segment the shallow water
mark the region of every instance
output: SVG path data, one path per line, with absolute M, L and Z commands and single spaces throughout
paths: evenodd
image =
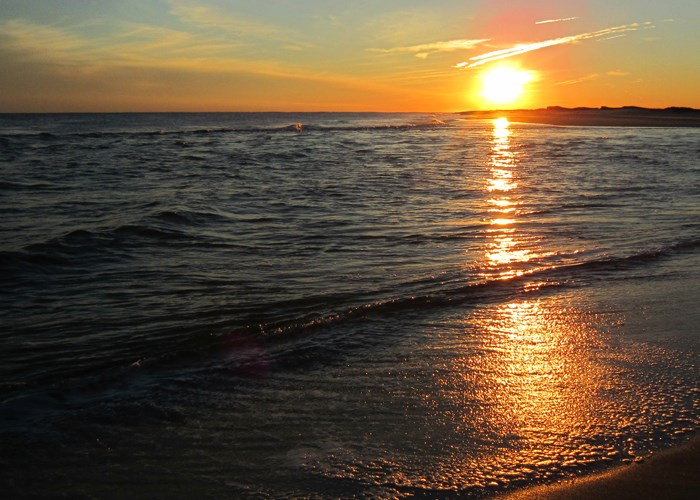
M 4 482 L 14 494 L 112 495 L 149 496 L 412 496 L 484 495 L 578 474 L 636 458 L 685 439 L 700 423 L 698 308 L 700 131 L 689 129 L 554 127 L 463 120 L 455 116 L 356 114 L 129 114 L 125 115 L 0 115 L 0 221 L 2 425 Z

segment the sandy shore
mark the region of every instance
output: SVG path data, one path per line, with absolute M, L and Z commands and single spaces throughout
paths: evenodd
M 641 463 L 635 463 L 619 467 L 607 472 L 554 484 L 530 488 L 499 497 L 508 500 L 532 500 L 536 499 L 557 500 L 590 499 L 594 498 L 635 499 L 700 499 L 700 434 L 683 446 L 658 453 Z
M 466 111 L 459 114 L 469 118 L 480 119 L 493 119 L 501 117 L 505 117 L 511 122 L 535 123 L 542 124 L 574 126 L 627 126 L 650 127 L 700 127 L 700 110 L 688 108 L 675 108 L 653 109 L 633 107 L 613 108 L 578 108 L 574 109 L 555 107 L 550 107 L 545 109 L 525 110 Z

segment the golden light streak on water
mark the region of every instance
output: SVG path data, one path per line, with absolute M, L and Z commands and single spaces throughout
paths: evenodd
M 510 139 L 511 133 L 509 121 L 503 117 L 493 121 L 494 125 L 491 148 L 488 164 L 490 175 L 486 180 L 486 191 L 492 194 L 485 200 L 488 205 L 487 211 L 493 217 L 489 222 L 494 228 L 485 232 L 489 238 L 485 251 L 486 267 L 488 271 L 486 278 L 510 279 L 525 274 L 522 270 L 513 268 L 516 264 L 530 261 L 534 256 L 530 248 L 525 248 L 525 242 L 518 238 L 519 234 L 514 227 L 517 222 L 517 200 L 522 196 L 518 191 L 516 154 L 511 148 Z
M 489 185 L 488 190 L 494 192 L 492 191 L 496 191 L 507 192 L 517 188 L 517 184 L 509 182 L 504 179 L 489 179 Z
M 499 218 L 497 219 L 493 219 L 491 222 L 492 224 L 497 225 L 503 226 L 510 225 L 514 224 L 517 221 L 514 219 Z M 506 211 L 501 212 L 502 213 Z
M 493 121 L 494 125 L 494 133 L 503 136 L 507 136 L 510 134 L 509 127 L 510 123 L 506 117 L 501 117 Z
M 506 209 L 510 209 L 511 205 L 513 204 L 509 198 L 504 198 L 500 199 L 489 199 L 488 202 L 496 206 L 505 210 Z
M 623 402 L 608 400 L 610 391 L 617 390 L 626 381 L 610 377 L 615 372 L 608 364 L 612 355 L 603 330 L 621 319 L 615 314 L 599 315 L 573 302 L 568 297 L 547 297 L 534 299 L 517 299 L 504 303 L 489 305 L 464 313 L 461 335 L 459 329 L 445 331 L 439 350 L 447 355 L 435 373 L 435 387 L 427 398 L 438 408 L 449 409 L 450 422 L 442 422 L 473 445 L 456 449 L 440 466 L 433 476 L 447 483 L 454 476 L 468 478 L 470 485 L 497 487 L 535 477 L 541 481 L 556 476 L 563 471 L 579 471 L 594 464 L 620 457 L 620 448 L 628 445 L 610 440 L 606 442 L 591 442 L 590 437 L 602 431 L 627 425 Z M 473 436 L 472 429 L 479 429 Z
M 604 376 L 594 356 L 595 346 L 600 340 L 596 328 L 589 328 L 584 312 L 555 301 L 515 301 L 485 309 L 470 319 L 485 336 L 480 355 L 468 360 L 469 370 L 481 373 L 480 394 L 488 404 L 485 418 L 493 425 L 510 429 L 513 436 L 529 436 L 536 443 L 538 435 L 543 440 L 567 439 L 571 433 L 596 421 L 590 415 L 601 402 L 598 394 Z M 553 460 L 565 462 L 567 457 L 540 457 L 536 460 Z M 538 449 L 524 450 L 526 455 L 539 455 Z M 577 465 L 584 465 L 585 456 L 578 456 Z

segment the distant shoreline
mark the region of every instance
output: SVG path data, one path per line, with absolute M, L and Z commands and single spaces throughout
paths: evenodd
M 499 110 L 477 111 L 465 111 L 458 113 L 468 118 L 479 119 L 493 119 L 505 116 L 509 121 L 515 122 L 568 126 L 623 126 L 646 127 L 700 127 L 700 110 L 691 108 L 675 107 L 657 109 L 628 106 L 617 108 L 602 107 L 598 108 L 566 108 L 554 106 L 548 108 L 529 110 Z

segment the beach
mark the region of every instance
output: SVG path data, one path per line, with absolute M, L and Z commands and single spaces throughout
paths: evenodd
M 700 499 L 700 1 L 388 0 L 374 2 L 173 0 L 76 1 L 0 0 L 0 395 L 0 499 L 159 499 Z
M 0 158 L 7 174 L 0 184 L 1 259 L 0 322 L 0 483 L 9 498 L 75 497 L 192 498 L 412 498 L 493 497 L 545 484 L 570 486 L 604 470 L 636 471 L 664 464 L 665 450 L 684 444 L 700 427 L 700 321 L 697 128 L 557 126 L 467 118 L 451 113 L 122 113 L 59 115 L 0 115 Z
M 594 498 L 639 499 L 694 499 L 700 497 L 700 437 L 695 436 L 690 442 L 676 448 L 657 453 L 639 463 L 621 466 L 606 472 L 545 486 L 540 486 L 497 497 L 509 500 L 580 500 Z

